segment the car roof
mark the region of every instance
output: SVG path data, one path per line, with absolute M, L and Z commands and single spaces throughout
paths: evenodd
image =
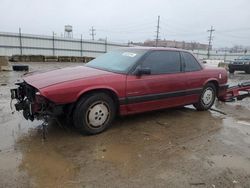
M 153 51 L 157 50 L 170 51 L 178 51 L 189 52 L 189 51 L 182 49 L 176 48 L 162 47 L 151 47 L 137 46 L 133 46 L 131 47 L 125 47 L 122 49 L 136 49 L 141 50 L 139 49 L 144 50 L 148 50 Z

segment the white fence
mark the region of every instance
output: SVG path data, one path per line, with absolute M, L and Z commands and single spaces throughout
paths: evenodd
M 91 57 L 96 57 L 106 52 L 120 47 L 125 47 L 129 44 L 124 44 L 111 42 L 107 41 L 98 41 L 67 38 L 51 36 L 43 36 L 27 34 L 19 33 L 9 33 L 0 32 L 0 56 L 25 55 L 33 55 L 56 56 L 73 56 L 80 57 L 84 56 Z M 235 53 L 211 51 L 210 59 L 215 59 L 219 60 L 230 61 L 236 59 L 237 57 L 245 55 L 244 53 Z M 207 52 L 208 51 L 194 50 L 193 53 L 200 59 L 208 59 Z
M 107 41 L 99 41 L 76 39 L 51 36 L 43 36 L 26 34 L 18 33 L 8 33 L 0 32 L 0 56 L 23 55 L 34 55 L 57 56 L 76 56 L 80 57 L 83 56 L 92 57 L 96 57 L 101 54 L 116 48 L 128 46 L 127 44 L 123 44 L 115 43 Z
M 209 59 L 214 60 L 232 61 L 235 59 L 245 55 L 250 55 L 249 51 L 248 53 L 229 53 L 231 52 L 216 51 L 214 50 L 210 52 L 210 56 Z M 196 55 L 198 59 L 208 59 L 207 51 L 193 50 L 195 51 L 190 51 L 195 55 Z

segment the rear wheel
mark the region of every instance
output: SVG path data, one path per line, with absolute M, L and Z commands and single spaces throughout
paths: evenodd
M 73 115 L 74 123 L 75 127 L 81 131 L 83 133 L 92 134 L 96 134 L 100 133 L 106 129 L 108 128 L 108 127 L 112 122 L 114 118 L 116 110 L 115 111 L 115 106 L 114 102 L 111 97 L 104 93 L 93 93 L 93 94 L 83 97 L 78 103 L 76 107 Z
M 205 85 L 203 89 L 202 93 L 199 99 L 198 103 L 195 103 L 194 106 L 197 110 L 202 111 L 208 110 L 209 109 L 213 106 L 216 96 L 216 88 L 214 84 L 210 83 L 209 83 Z
M 236 71 L 234 69 L 230 69 L 229 67 L 229 73 L 234 73 Z

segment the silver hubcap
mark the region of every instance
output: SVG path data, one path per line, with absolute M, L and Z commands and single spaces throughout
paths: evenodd
M 101 126 L 105 123 L 109 116 L 109 110 L 106 103 L 102 102 L 98 102 L 90 106 L 87 112 L 87 121 L 89 125 L 94 127 L 96 128 Z
M 202 98 L 203 103 L 206 105 L 208 105 L 212 103 L 213 97 L 213 90 L 211 88 L 207 88 L 204 92 Z

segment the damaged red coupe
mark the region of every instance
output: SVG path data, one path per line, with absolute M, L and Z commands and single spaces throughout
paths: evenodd
M 11 91 L 11 98 L 17 100 L 15 107 L 18 111 L 22 110 L 24 116 L 27 120 L 42 119 L 45 117 L 55 117 L 63 114 L 72 120 L 75 126 L 82 132 L 90 134 L 96 134 L 101 132 L 108 128 L 116 115 L 125 115 L 138 113 L 160 109 L 188 105 L 193 104 L 197 110 L 206 110 L 210 109 L 214 102 L 216 97 L 220 98 L 225 95 L 227 87 L 227 73 L 225 69 L 219 68 L 209 68 L 205 67 L 189 52 L 184 50 L 165 48 L 123 48 L 105 54 L 91 61 L 83 66 L 71 67 L 39 73 L 30 73 L 23 77 L 23 82 L 15 83 L 19 86 Z

